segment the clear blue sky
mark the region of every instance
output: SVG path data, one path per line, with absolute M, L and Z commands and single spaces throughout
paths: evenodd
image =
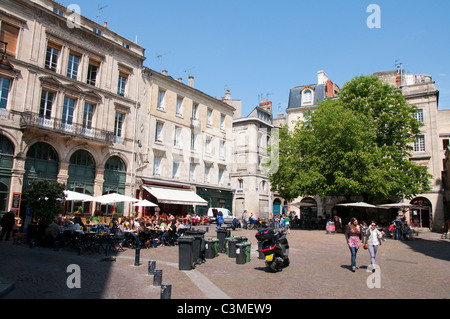
M 188 73 L 194 76 L 196 88 L 214 97 L 223 97 L 226 89 L 230 90 L 233 98 L 242 100 L 244 117 L 258 104 L 260 98 L 267 98 L 273 102 L 273 113 L 286 110 L 290 88 L 300 85 L 317 83 L 317 71 L 324 70 L 332 81 L 342 87 L 345 82 L 359 75 L 369 75 L 375 72 L 393 70 L 396 60 L 401 61 L 407 73 L 431 75 L 440 93 L 439 109 L 450 109 L 450 0 L 419 1 L 415 0 L 323 0 L 319 1 L 285 0 L 230 0 L 226 1 L 208 0 L 58 0 L 62 5 L 78 4 L 82 15 L 102 25 L 107 20 L 109 29 L 133 41 L 137 38 L 138 44 L 146 49 L 146 60 L 144 65 L 157 71 L 166 70 L 174 78 L 182 77 L 187 84 Z M 372 13 L 365 11 L 370 4 L 377 4 L 381 10 L 381 28 L 370 29 L 365 22 Z M 98 8 L 105 6 L 100 15 Z

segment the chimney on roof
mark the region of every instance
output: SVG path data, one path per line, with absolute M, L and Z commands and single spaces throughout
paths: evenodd
M 226 94 L 225 95 L 224 100 L 231 100 L 231 95 L 230 90 L 226 90 Z
M 182 77 L 179 77 L 177 80 L 182 83 L 183 81 Z
M 108 21 L 107 23 L 105 20 L 104 24 L 104 28 L 107 28 Z
M 402 85 L 402 81 L 400 73 L 398 72 L 396 76 L 396 87 L 398 88 Z
M 328 79 L 328 75 L 322 70 L 320 71 L 318 71 L 318 80 L 317 84 L 324 84 L 326 87 Z
M 161 74 L 162 72 L 162 74 L 167 76 L 168 75 L 168 71 L 166 70 L 162 70 Z
M 271 114 L 272 112 L 272 102 L 267 99 L 263 99 L 260 103 L 259 106 L 264 109 L 270 112 Z
M 189 76 L 188 80 L 188 84 L 190 87 L 194 87 L 194 76 L 190 75 L 192 76 Z

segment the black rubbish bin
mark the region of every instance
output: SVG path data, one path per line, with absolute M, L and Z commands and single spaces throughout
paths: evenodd
M 228 240 L 228 257 L 235 258 L 236 256 L 236 244 L 238 244 L 238 239 L 236 238 L 232 238 Z
M 242 243 L 237 243 L 236 246 L 236 264 L 245 264 L 246 262 L 246 245 Z
M 197 264 L 201 264 L 204 259 L 205 251 L 205 242 L 204 237 L 205 231 L 201 230 L 191 230 L 186 232 L 186 235 L 194 238 L 193 247 L 193 255 L 194 263 Z
M 218 251 L 220 253 L 225 253 L 226 251 L 226 238 L 230 236 L 230 230 L 224 229 L 217 229 L 217 236 L 219 240 L 219 244 Z
M 195 265 L 194 260 L 194 237 L 190 236 L 183 236 L 178 239 L 179 253 L 179 270 L 190 270 L 194 269 Z
M 217 239 L 206 239 L 205 242 L 205 259 L 212 259 L 216 257 L 215 247 L 215 243 Z

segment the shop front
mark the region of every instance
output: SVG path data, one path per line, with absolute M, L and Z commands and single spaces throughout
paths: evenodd
M 142 213 L 143 216 L 153 216 L 156 212 L 160 215 L 165 214 L 172 214 L 175 216 L 184 216 L 189 213 L 192 214 L 196 207 L 207 207 L 208 202 L 194 192 L 189 184 L 164 182 L 163 181 L 148 179 L 143 179 L 142 192 L 142 199 L 146 199 L 158 205 L 158 207 L 145 207 Z
M 232 212 L 234 216 L 235 214 L 233 211 L 233 198 L 234 192 L 229 190 L 215 188 L 211 188 L 199 186 L 196 190 L 197 195 L 207 201 L 207 206 L 202 206 L 196 207 L 196 211 L 197 215 L 202 216 L 206 216 L 208 208 L 211 207 L 225 208 Z

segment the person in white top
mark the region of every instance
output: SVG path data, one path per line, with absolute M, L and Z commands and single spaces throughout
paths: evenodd
M 384 233 L 383 231 L 378 230 L 374 221 L 373 220 L 370 226 L 367 230 L 366 233 L 368 248 L 370 256 L 371 266 L 372 272 L 374 272 L 376 267 L 375 263 L 375 259 L 379 244 L 380 246 L 381 244 L 381 238 L 383 237 Z

